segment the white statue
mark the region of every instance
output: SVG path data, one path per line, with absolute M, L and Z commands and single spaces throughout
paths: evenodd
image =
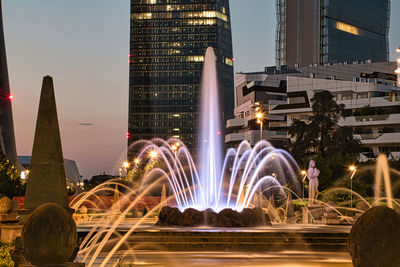
M 318 182 L 318 177 L 320 173 L 320 170 L 316 168 L 316 164 L 314 160 L 310 160 L 309 165 L 309 167 L 307 173 L 307 177 L 309 181 L 309 203 L 310 205 L 313 204 L 315 199 L 316 199 L 316 195 L 318 190 L 319 180 Z

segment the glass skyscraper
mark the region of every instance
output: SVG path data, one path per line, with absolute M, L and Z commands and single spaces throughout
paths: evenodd
M 233 114 L 234 99 L 232 40 L 231 34 L 229 0 L 131 0 L 131 30 L 130 53 L 129 105 L 128 146 L 139 139 L 150 139 L 157 137 L 164 139 L 179 138 L 191 149 L 198 147 L 197 125 L 199 125 L 199 91 L 205 51 L 210 46 L 214 48 L 217 58 L 217 64 L 221 109 L 223 113 L 220 117 L 224 120 Z M 136 151 L 131 150 L 127 152 L 132 159 Z
M 390 0 L 276 0 L 277 6 L 277 21 L 276 62 L 278 66 L 287 65 L 291 67 L 298 66 L 307 66 L 314 64 L 338 63 L 360 61 L 384 62 L 389 60 L 388 36 L 390 21 Z

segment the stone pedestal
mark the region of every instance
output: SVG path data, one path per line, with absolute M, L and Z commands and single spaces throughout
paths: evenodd
M 13 243 L 16 237 L 21 236 L 22 226 L 17 223 L 0 223 L 0 240 L 5 242 L 8 243 Z

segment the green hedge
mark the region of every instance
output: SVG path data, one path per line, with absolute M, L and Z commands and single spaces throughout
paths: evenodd
M 0 241 L 0 267 L 14 267 L 14 263 L 11 257 L 11 253 L 10 255 L 11 250 L 11 246 L 4 242 Z

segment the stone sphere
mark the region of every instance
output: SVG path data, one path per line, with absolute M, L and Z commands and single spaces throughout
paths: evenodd
M 400 266 L 400 227 L 400 215 L 390 208 L 381 206 L 377 207 L 374 207 L 365 212 L 354 224 L 351 230 L 349 238 L 349 248 L 354 267 L 370 266 L 368 267 L 383 266 Z
M 77 244 L 77 231 L 75 223 L 71 215 L 64 208 L 57 204 L 53 203 L 46 203 L 35 209 L 28 217 L 22 229 L 22 238 L 24 249 L 24 255 L 33 265 L 60 264 L 67 262 L 69 260 L 75 249 Z
M 12 202 L 8 197 L 4 197 L 0 199 L 0 214 L 7 214 L 11 213 L 12 209 Z

